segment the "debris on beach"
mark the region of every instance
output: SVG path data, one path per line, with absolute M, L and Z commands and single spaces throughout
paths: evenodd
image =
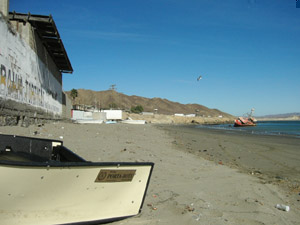
M 183 208 L 182 214 L 185 214 L 189 212 L 193 212 L 194 215 L 195 208 L 193 206 L 194 204 L 193 203 L 189 205 L 185 205 L 184 210 Z
M 275 208 L 276 208 L 280 210 L 288 212 L 290 209 L 290 207 L 286 205 L 280 204 L 276 204 Z
M 261 175 L 263 173 L 261 171 L 255 170 L 256 171 L 251 171 L 250 174 L 253 175 Z
M 194 215 L 193 218 L 197 221 L 199 221 L 202 215 L 203 214 L 196 214 L 198 215 Z
M 196 209 L 190 206 L 186 206 L 186 208 L 185 209 L 190 212 L 192 212 Z
M 157 210 L 157 207 L 154 207 L 152 203 L 148 203 L 147 206 L 151 208 L 153 210 Z

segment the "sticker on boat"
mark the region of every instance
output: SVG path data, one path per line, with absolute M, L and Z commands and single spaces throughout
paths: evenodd
M 100 170 L 100 171 L 95 181 L 96 182 L 131 182 L 135 174 L 136 170 Z

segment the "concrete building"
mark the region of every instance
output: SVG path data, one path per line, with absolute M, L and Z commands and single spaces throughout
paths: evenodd
M 54 21 L 51 16 L 35 15 L 12 12 L 8 13 L 9 5 L 9 0 L 0 0 L 0 101 L 0 125 L 7 125 L 17 123 L 29 123 L 41 119 L 58 119 L 71 117 L 71 102 L 63 92 L 62 85 L 62 73 L 72 73 L 73 69 Z

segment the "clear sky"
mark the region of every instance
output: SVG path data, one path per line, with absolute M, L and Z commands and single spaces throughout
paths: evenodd
M 233 115 L 241 115 L 249 111 L 254 107 L 256 116 L 284 113 L 300 112 L 300 8 L 296 8 L 295 0 L 128 0 L 26 0 L 10 0 L 10 11 L 43 15 L 52 14 L 75 72 L 63 75 L 63 89 L 67 90 L 84 88 L 97 91 L 109 89 L 110 85 L 115 84 L 118 91 L 128 95 L 136 95 L 150 98 L 159 97 L 186 104 L 191 103 L 201 104 L 210 108 L 215 108 Z M 201 74 L 202 80 L 196 80 Z

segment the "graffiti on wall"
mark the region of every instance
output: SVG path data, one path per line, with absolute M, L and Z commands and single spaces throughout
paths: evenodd
M 5 100 L 12 100 L 23 104 L 27 104 L 55 114 L 62 114 L 62 86 L 55 78 L 44 63 L 40 60 L 33 50 L 20 38 L 18 34 L 15 34 L 10 31 L 5 21 L 0 16 L 0 93 L 0 97 Z

